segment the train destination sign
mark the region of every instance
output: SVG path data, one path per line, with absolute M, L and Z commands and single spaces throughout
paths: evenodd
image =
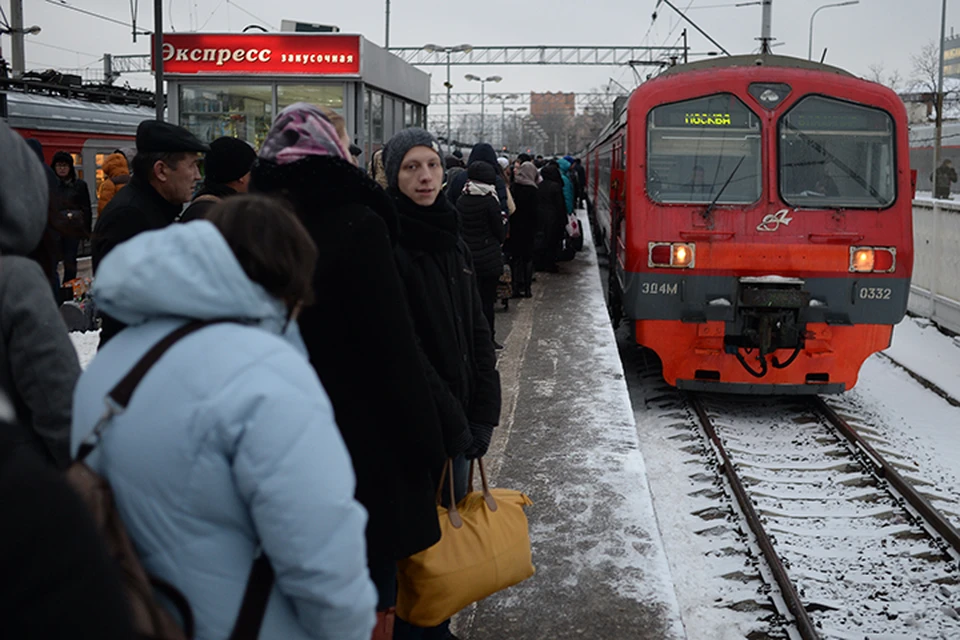
M 728 113 L 689 113 L 685 115 L 685 124 L 699 126 L 731 126 L 731 115 Z
M 651 113 L 651 120 L 654 127 L 712 129 L 717 128 L 754 129 L 759 128 L 759 122 L 755 115 L 737 98 L 728 94 L 719 94 L 708 97 L 657 106 Z
M 332 34 L 222 34 L 190 33 L 186 34 L 164 34 L 162 52 L 165 74 L 178 75 L 219 74 L 262 74 L 285 75 L 291 74 L 342 75 L 360 75 L 360 36 Z

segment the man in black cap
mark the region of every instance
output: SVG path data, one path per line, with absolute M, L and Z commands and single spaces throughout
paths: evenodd
M 201 152 L 207 152 L 210 148 L 183 127 L 160 121 L 146 120 L 139 124 L 136 137 L 137 153 L 133 161 L 133 176 L 128 185 L 113 198 L 100 214 L 94 231 L 92 245 L 92 264 L 95 275 L 101 260 L 117 245 L 145 231 L 160 229 L 174 222 L 181 212 L 183 204 L 190 200 L 195 184 L 200 178 L 198 164 Z M 123 328 L 123 324 L 104 314 L 101 334 L 100 347 Z
M 236 138 L 225 136 L 210 142 L 210 151 L 204 156 L 204 183 L 180 218 L 181 223 L 205 217 L 206 212 L 222 199 L 240 193 L 248 193 L 251 169 L 257 158 L 256 152 L 248 143 Z

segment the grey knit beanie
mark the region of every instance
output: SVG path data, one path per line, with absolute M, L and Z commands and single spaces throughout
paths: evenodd
M 436 152 L 442 165 L 443 159 L 440 153 L 440 146 L 432 134 L 421 128 L 411 127 L 398 132 L 387 142 L 384 157 L 385 172 L 389 186 L 393 187 L 397 185 L 400 168 L 403 159 L 410 149 L 417 146 L 425 146 Z

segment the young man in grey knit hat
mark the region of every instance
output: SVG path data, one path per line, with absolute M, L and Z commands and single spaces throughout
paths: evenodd
M 457 213 L 441 193 L 444 166 L 439 146 L 433 136 L 423 129 L 411 128 L 399 132 L 387 144 L 384 160 L 389 192 L 398 208 L 400 229 L 397 262 L 425 359 L 425 366 L 440 419 L 446 455 L 453 460 L 454 500 L 459 501 L 466 492 L 468 461 L 483 456 L 489 446 L 494 428 L 498 424 L 501 404 L 500 383 L 489 325 L 483 313 L 470 250 L 461 236 Z M 393 640 L 456 640 L 449 630 L 449 620 L 431 629 L 418 628 L 397 617 Z

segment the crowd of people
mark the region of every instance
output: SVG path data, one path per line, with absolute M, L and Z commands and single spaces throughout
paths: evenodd
M 0 538 L 4 625 L 18 637 L 136 637 L 119 576 L 83 506 L 61 477 L 82 446 L 97 446 L 84 462 L 110 484 L 118 512 L 146 571 L 186 597 L 199 639 L 232 637 L 256 558 L 268 560 L 274 574 L 258 637 L 352 640 L 454 640 L 448 621 L 427 629 L 396 617 L 397 563 L 438 542 L 437 487 L 445 462 L 453 460 L 454 500 L 467 494 L 469 462 L 486 454 L 500 417 L 501 395 L 494 336 L 494 306 L 505 265 L 512 265 L 514 297 L 529 298 L 534 270 L 555 271 L 564 251 L 564 228 L 584 187 L 574 159 L 498 158 L 487 143 L 474 146 L 468 162 L 442 155 L 437 139 L 419 127 L 399 131 L 363 170 L 342 116 L 321 107 L 299 102 L 280 111 L 260 149 L 228 136 L 206 144 L 182 127 L 154 120 L 140 123 L 134 152 L 119 150 L 105 159 L 96 226 L 92 226 L 89 188 L 75 173 L 72 156 L 58 152 L 47 167 L 41 151 L 0 122 L 0 288 L 0 492 L 8 509 Z M 59 259 L 65 281 L 75 276 L 79 240 L 91 239 L 95 301 L 102 320 L 99 351 L 83 372 L 59 314 Z M 152 366 L 123 410 L 107 396 L 161 340 L 191 323 L 199 323 Z
M 558 262 L 571 259 L 574 255 L 568 225 L 585 199 L 586 175 L 580 160 L 569 156 L 550 160 L 521 153 L 511 162 L 507 157 L 498 157 L 491 144 L 479 143 L 472 148 L 466 163 L 458 149 L 445 158 L 445 196 L 458 211 L 463 236 L 472 252 L 484 314 L 489 324 L 491 335 L 495 335 L 495 311 L 499 284 L 509 272 L 513 298 L 531 298 L 535 272 L 559 272 Z M 496 348 L 503 348 L 495 341 Z

